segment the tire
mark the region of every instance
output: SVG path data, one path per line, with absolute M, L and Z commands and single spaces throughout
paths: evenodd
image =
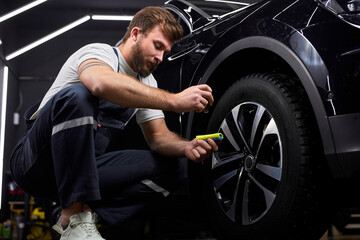
M 201 165 L 201 184 L 205 209 L 212 224 L 220 239 L 256 239 L 303 239 L 319 239 L 326 230 L 330 223 L 329 210 L 330 206 L 326 197 L 327 190 L 326 185 L 328 173 L 322 165 L 321 149 L 312 112 L 302 90 L 297 84 L 297 80 L 281 75 L 259 74 L 245 77 L 238 81 L 225 92 L 214 109 L 208 125 L 207 133 L 220 132 L 226 137 L 219 146 L 219 151 L 215 153 Z

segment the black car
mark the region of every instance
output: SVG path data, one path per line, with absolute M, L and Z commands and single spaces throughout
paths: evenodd
M 204 208 L 215 232 L 223 239 L 319 239 L 329 226 L 336 210 L 343 207 L 344 202 L 339 202 L 344 196 L 336 186 L 358 192 L 356 181 L 360 172 L 360 102 L 358 96 L 360 90 L 360 2 L 355 0 L 246 0 L 242 1 L 208 0 L 170 0 L 165 5 L 180 21 L 184 29 L 184 37 L 174 45 L 170 53 L 155 73 L 161 88 L 177 92 L 190 86 L 204 83 L 211 86 L 216 101 L 207 114 L 191 112 L 187 114 L 166 113 L 168 126 L 190 140 L 199 134 L 221 132 L 225 137 L 219 147 L 219 151 L 201 164 L 188 163 L 188 174 L 191 194 L 196 197 Z

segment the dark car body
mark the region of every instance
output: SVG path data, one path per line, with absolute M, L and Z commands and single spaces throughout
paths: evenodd
M 174 62 L 179 69 L 171 71 L 171 81 L 167 77 L 158 77 L 161 87 L 174 91 L 182 90 L 191 85 L 204 83 L 213 84 L 214 96 L 221 96 L 221 91 L 226 85 L 230 86 L 233 77 L 227 77 L 229 71 L 239 76 L 254 72 L 274 71 L 283 72 L 298 76 L 302 83 L 312 104 L 320 131 L 324 148 L 324 153 L 327 157 L 335 175 L 339 177 L 347 177 L 360 172 L 360 106 L 357 93 L 360 89 L 360 71 L 359 67 L 360 41 L 360 32 L 358 28 L 340 19 L 315 1 L 278 1 L 259 1 L 252 6 L 219 20 L 209 19 L 196 13 L 193 19 L 196 23 L 201 22 L 206 26 L 193 30 L 173 47 L 173 52 L 168 56 L 166 68 Z M 184 10 L 187 5 L 182 2 L 170 2 L 166 5 L 169 9 Z M 191 119 L 186 122 L 182 121 L 186 128 L 183 136 L 192 137 Z M 220 66 L 228 57 L 233 57 L 236 65 Z M 218 71 L 223 71 L 221 78 L 218 82 L 210 77 Z M 233 54 L 245 54 L 244 60 L 240 55 L 237 61 Z M 182 55 L 174 60 L 174 55 Z M 220 81 L 221 87 L 216 86 Z M 190 117 L 195 117 L 193 112 Z
M 278 78 L 284 81 L 288 78 L 294 79 L 307 104 L 306 112 L 311 112 L 312 117 L 308 124 L 317 137 L 311 138 L 312 145 L 319 150 L 321 157 L 313 157 L 310 161 L 321 161 L 320 172 L 326 172 L 326 181 L 353 179 L 360 175 L 360 102 L 357 95 L 360 91 L 360 25 L 356 1 L 277 0 L 263 1 L 259 0 L 235 1 L 224 1 L 170 0 L 163 6 L 177 16 L 184 29 L 184 37 L 175 43 L 170 53 L 159 66 L 155 74 L 160 87 L 173 92 L 178 92 L 192 85 L 207 84 L 212 88 L 215 101 L 208 114 L 191 112 L 182 114 L 166 113 L 167 123 L 170 129 L 178 132 L 187 139 L 193 139 L 196 135 L 208 133 L 215 109 L 220 108 L 217 104 L 239 80 L 245 77 L 248 82 L 253 78 L 262 80 L 268 76 L 287 76 Z M 268 215 L 276 206 L 276 201 L 269 205 L 256 222 L 249 224 L 233 219 L 227 223 L 214 219 L 213 224 L 225 223 L 219 229 L 219 235 L 226 239 L 251 236 L 258 232 L 257 240 L 266 235 L 271 236 L 279 231 L 263 229 L 264 234 L 259 234 Z M 325 227 L 318 227 L 318 232 L 311 230 L 307 227 L 298 226 L 284 235 L 285 238 L 292 234 L 300 239 L 316 239 L 324 231 Z M 199 172 L 207 171 L 195 165 L 195 181 L 207 181 Z M 304 216 L 304 221 L 324 221 L 313 216 Z M 282 192 L 275 187 L 276 196 L 280 197 Z M 309 235 L 298 233 L 303 231 L 310 231 Z M 293 205 L 300 204 L 295 200 L 291 200 Z M 288 213 L 295 214 L 293 207 Z M 316 205 L 309 204 L 307 208 L 312 208 Z M 211 215 L 222 213 L 214 211 Z M 199 185 L 190 181 L 190 185 Z

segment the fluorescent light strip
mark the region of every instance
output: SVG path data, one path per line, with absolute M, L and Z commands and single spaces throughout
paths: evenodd
M 134 16 L 118 15 L 93 15 L 92 18 L 94 20 L 108 20 L 125 21 L 131 21 L 133 17 Z
M 91 17 L 88 15 L 84 17 L 60 29 L 36 41 L 6 56 L 6 60 L 10 60 L 34 48 L 69 30 L 87 21 L 91 18 L 94 20 L 108 20 L 127 21 L 131 21 L 133 17 L 134 16 L 108 15 L 94 15 Z
M 250 5 L 249 3 L 239 2 L 230 1 L 222 0 L 206 0 L 204 1 L 213 2 L 228 3 L 233 4 L 246 5 L 246 6 Z
M 15 10 L 11 12 L 0 17 L 0 22 L 2 22 L 21 13 L 30 9 L 48 0 L 37 0 L 33 2 Z
M 90 16 L 88 15 L 84 17 L 60 29 L 36 41 L 6 56 L 6 60 L 10 60 L 28 51 L 37 46 L 42 44 L 59 35 L 83 23 L 89 20 L 90 18 Z
M 8 68 L 6 65 L 3 70 L 3 77 L 2 96 L 1 113 L 1 117 L 0 136 L 0 208 L 1 210 L 2 190 L 2 185 L 3 175 L 2 177 L 3 171 L 4 155 L 5 135 L 6 114 L 7 97 L 8 79 Z
M 0 45 L 2 45 L 2 40 L 0 38 Z

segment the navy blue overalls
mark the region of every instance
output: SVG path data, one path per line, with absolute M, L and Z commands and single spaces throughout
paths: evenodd
M 119 106 L 93 96 L 83 84 L 80 83 L 63 89 L 47 102 L 35 120 L 28 120 L 38 107 L 32 106 L 25 114 L 27 121 L 27 130 L 16 146 L 11 157 L 10 167 L 14 179 L 23 190 L 35 197 L 51 199 L 53 201 L 59 201 L 62 208 L 68 207 L 75 202 L 86 202 L 110 225 L 116 225 L 139 213 L 148 205 L 166 196 L 177 187 L 183 177 L 178 159 L 167 158 L 151 151 L 143 150 L 128 150 L 108 152 L 107 147 L 113 138 L 124 128 L 125 124 L 133 114 L 134 109 Z

